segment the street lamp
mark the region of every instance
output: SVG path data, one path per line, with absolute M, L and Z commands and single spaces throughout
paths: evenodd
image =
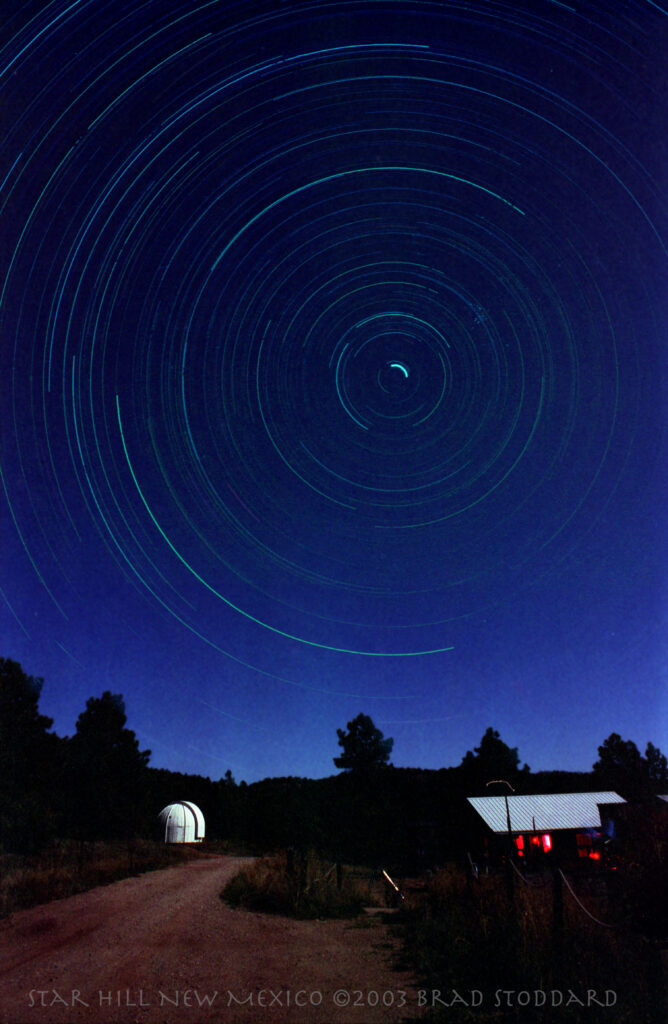
M 512 905 L 514 898 L 514 880 L 512 874 L 513 869 L 511 860 L 512 854 L 512 846 L 511 823 L 507 793 L 503 792 L 506 812 L 507 832 L 507 851 L 506 876 L 508 895 Z M 504 784 L 514 793 L 514 788 L 507 780 L 501 779 L 497 779 L 486 782 L 486 786 L 493 784 Z
M 507 794 L 504 792 L 504 798 L 506 811 L 507 829 L 510 838 L 511 833 L 511 824 Z M 514 794 L 515 790 L 507 780 L 501 779 L 497 779 L 495 780 L 491 780 L 486 783 L 486 787 L 492 784 L 505 784 Z

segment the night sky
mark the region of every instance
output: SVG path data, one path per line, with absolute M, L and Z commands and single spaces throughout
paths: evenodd
M 194 0 L 46 0 L 9 5 L 0 32 L 0 338 L 2 349 L 2 652 L 45 681 L 39 708 L 68 736 L 88 698 L 108 689 L 124 695 L 129 724 L 157 767 L 251 781 L 267 776 L 333 774 L 339 728 L 362 710 L 394 741 L 394 764 L 432 769 L 458 763 L 491 724 L 531 767 L 589 770 L 609 732 L 668 747 L 668 588 L 666 182 L 668 12 L 652 0 L 432 2 L 198 2 Z

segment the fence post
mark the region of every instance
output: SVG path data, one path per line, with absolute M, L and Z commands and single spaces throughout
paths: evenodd
M 298 898 L 301 898 L 307 886 L 307 878 L 308 856 L 305 850 L 300 850 L 299 855 L 299 871 L 298 894 Z
M 510 903 L 511 913 L 514 913 L 515 905 L 515 891 L 512 859 L 511 847 L 509 846 L 508 852 L 506 857 L 505 874 L 507 894 Z

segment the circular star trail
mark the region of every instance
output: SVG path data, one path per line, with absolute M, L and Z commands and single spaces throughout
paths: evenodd
M 94 573 L 109 588 L 137 591 L 164 616 L 219 650 L 232 651 L 239 630 L 259 649 L 270 643 L 377 657 L 443 652 L 455 645 L 456 624 L 586 555 L 604 525 L 642 485 L 638 450 L 661 449 L 651 380 L 638 349 L 660 332 L 665 252 L 658 156 L 630 149 L 634 131 L 650 131 L 662 13 L 654 3 L 573 7 L 548 3 L 117 3 L 56 1 L 25 5 L 4 28 L 0 83 L 6 111 L 2 152 L 3 268 L 0 293 L 7 407 L 3 479 L 10 515 L 39 583 L 65 617 L 76 607 L 79 572 Z M 625 96 L 614 88 L 622 73 L 629 79 Z

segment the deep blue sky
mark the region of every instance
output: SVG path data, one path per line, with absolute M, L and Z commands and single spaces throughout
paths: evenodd
M 332 774 L 337 729 L 363 710 L 394 740 L 394 764 L 430 768 L 456 764 L 492 724 L 533 768 L 589 769 L 609 732 L 668 747 L 666 401 L 666 13 L 658 3 L 454 2 L 202 3 L 180 0 L 57 0 L 25 4 L 2 28 L 0 59 L 0 336 L 2 348 L 2 652 L 45 680 L 40 707 L 61 735 L 71 734 L 87 698 L 108 689 L 124 694 L 129 722 L 156 766 L 250 781 L 268 776 Z

